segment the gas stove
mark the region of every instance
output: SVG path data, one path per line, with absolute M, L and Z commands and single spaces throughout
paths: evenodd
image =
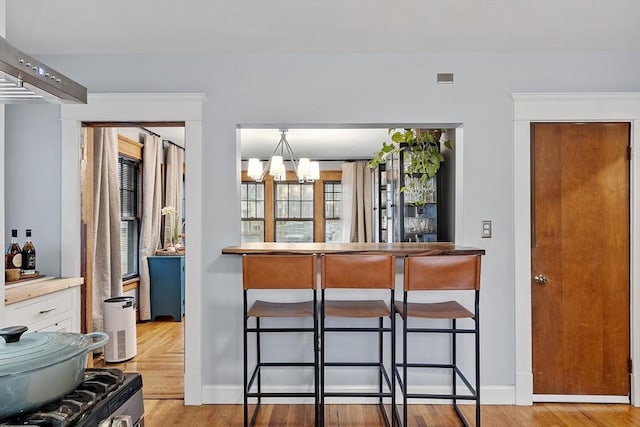
M 50 427 L 109 427 L 114 426 L 139 427 L 144 426 L 144 409 L 142 391 L 142 376 L 137 373 L 125 373 L 118 369 L 110 368 L 87 368 L 84 374 L 84 379 L 76 389 L 58 400 L 43 406 L 29 413 L 19 415 L 12 419 L 0 422 L 0 426 L 13 426 L 30 425 Z

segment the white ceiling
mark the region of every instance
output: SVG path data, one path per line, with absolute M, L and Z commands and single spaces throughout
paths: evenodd
M 7 40 L 30 54 L 229 52 L 383 52 L 506 51 L 640 49 L 640 1 L 635 0 L 281 0 L 36 0 L 6 1 Z
M 640 0 L 296 0 L 21 0 L 6 2 L 7 40 L 20 49 L 33 55 L 50 54 L 256 52 L 348 52 L 543 51 L 640 49 Z M 378 148 L 386 132 L 382 129 L 372 130 L 352 129 L 342 132 L 326 129 L 313 132 L 293 128 L 288 134 L 288 139 L 296 155 L 327 159 L 339 152 L 341 158 L 359 158 L 369 156 Z M 242 129 L 242 157 L 256 156 L 267 157 L 280 139 L 278 129 Z M 164 137 L 179 143 L 184 130 L 159 128 Z M 313 147 L 324 147 L 323 151 L 314 151 Z
M 380 148 L 383 140 L 387 140 L 387 130 L 382 128 L 352 128 L 346 129 L 324 128 L 322 129 L 287 129 L 286 134 L 286 139 L 296 157 L 308 157 L 312 159 L 323 160 L 371 159 L 375 151 Z M 272 154 L 281 137 L 280 129 L 263 129 L 240 129 L 240 136 L 242 158 L 257 157 L 263 159 L 269 158 Z

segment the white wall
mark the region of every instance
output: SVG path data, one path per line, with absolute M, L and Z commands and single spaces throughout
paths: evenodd
M 7 105 L 5 109 L 6 125 L 5 166 L 4 170 L 6 211 L 5 220 L 6 233 L 4 241 L 6 247 L 10 239 L 10 230 L 14 228 L 18 229 L 18 240 L 21 247 L 25 239 L 25 229 L 32 228 L 32 238 L 36 251 L 36 270 L 48 276 L 60 276 L 60 209 L 61 205 L 60 170 L 61 143 L 60 139 L 59 106 L 42 104 L 23 104 L 21 105 Z
M 5 110 L 4 105 L 0 105 L 0 164 L 4 165 L 5 149 L 4 135 L 5 117 Z M 0 36 L 4 37 L 6 30 L 6 0 L 0 0 Z M 4 212 L 4 185 L 0 187 L 0 235 L 5 236 Z M 0 288 L 0 297 L 4 302 L 4 277 L 1 279 L 3 284 Z M 0 307 L 0 325 L 4 323 L 4 310 Z
M 513 108 L 510 95 L 514 92 L 583 91 L 640 91 L 640 52 L 604 52 L 600 53 L 508 54 L 489 53 L 421 55 L 383 54 L 303 55 L 229 54 L 225 55 L 145 56 L 126 55 L 42 57 L 44 61 L 87 86 L 91 92 L 203 92 L 207 94 L 203 118 L 203 179 L 201 184 L 204 225 L 202 232 L 203 248 L 188 248 L 203 251 L 203 382 L 211 400 L 224 401 L 223 390 L 233 390 L 237 394 L 242 378 L 242 335 L 240 262 L 237 257 L 220 255 L 221 248 L 240 241 L 238 175 L 239 155 L 236 139 L 236 124 L 459 123 L 464 123 L 464 152 L 462 164 L 464 181 L 456 184 L 463 192 L 461 232 L 456 237 L 459 244 L 484 248 L 481 307 L 482 317 L 482 383 L 508 391 L 514 383 L 514 320 L 513 193 Z M 53 147 L 60 147 L 59 134 L 52 135 L 52 115 L 22 108 L 18 113 L 37 120 L 39 124 L 29 136 L 36 140 L 50 140 Z M 25 119 L 14 116 L 6 137 L 7 145 L 21 140 L 18 122 Z M 455 72 L 455 85 L 435 85 L 436 72 Z M 480 239 L 480 220 L 493 220 L 493 239 Z M 48 181 L 44 184 L 55 194 L 57 183 Z M 28 154 L 31 158 L 46 155 L 39 151 Z M 215 161 L 216 167 L 207 167 L 206 163 Z M 15 201 L 5 198 L 8 207 Z M 36 200 L 24 202 L 36 206 Z

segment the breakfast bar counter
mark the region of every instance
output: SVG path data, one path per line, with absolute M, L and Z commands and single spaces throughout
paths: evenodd
M 284 243 L 266 242 L 264 243 L 242 243 L 241 245 L 225 247 L 222 251 L 223 254 L 235 254 L 239 255 L 260 254 L 327 254 L 331 253 L 352 254 L 358 253 L 363 254 L 389 254 L 397 256 L 418 255 L 430 256 L 449 255 L 485 255 L 485 250 L 476 248 L 459 246 L 448 242 L 412 242 L 390 243 Z

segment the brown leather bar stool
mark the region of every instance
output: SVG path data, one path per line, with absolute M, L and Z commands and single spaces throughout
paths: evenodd
M 475 411 L 476 427 L 480 426 L 480 411 L 479 300 L 481 257 L 477 255 L 444 255 L 442 256 L 409 256 L 405 258 L 404 271 L 404 299 L 395 303 L 396 311 L 402 318 L 402 332 L 403 348 L 402 362 L 396 364 L 396 373 L 403 397 L 403 425 L 407 425 L 407 399 L 450 399 L 458 416 L 465 426 L 470 426 L 458 406 L 458 400 L 468 400 L 475 401 Z M 409 334 L 421 334 L 449 334 L 451 338 L 451 363 L 441 363 L 407 362 L 407 351 Z M 409 389 L 408 369 L 430 369 L 450 369 L 452 380 L 450 393 L 440 394 L 412 393 Z M 457 301 L 435 302 L 409 302 L 409 293 L 424 291 L 446 291 L 473 291 L 475 299 L 473 313 Z M 457 334 L 472 334 L 475 339 L 475 383 L 473 386 L 457 365 Z M 408 327 L 409 318 L 432 319 L 450 319 L 450 328 L 425 327 L 416 325 Z M 473 323 L 473 328 L 457 328 L 456 319 L 470 319 Z M 459 394 L 457 388 L 458 377 L 469 391 L 464 394 Z
M 395 425 L 395 379 L 393 373 L 395 362 L 395 320 L 392 314 L 394 298 L 395 278 L 395 257 L 390 255 L 348 254 L 328 254 L 322 256 L 321 271 L 322 294 L 320 322 L 321 338 L 320 364 L 322 373 L 320 392 L 320 416 L 324 426 L 324 403 L 326 397 L 363 397 L 376 398 L 386 425 Z M 350 333 L 357 334 L 376 333 L 378 342 L 377 361 L 348 362 L 344 361 L 326 361 L 326 350 L 332 346 L 326 338 L 327 333 Z M 362 367 L 375 368 L 378 373 L 378 390 L 374 392 L 350 391 L 326 392 L 325 387 L 326 367 L 344 367 L 353 368 Z M 373 300 L 340 300 L 332 299 L 346 289 L 357 290 L 364 295 L 367 290 L 388 290 L 388 298 Z M 330 317 L 335 318 L 378 318 L 378 326 L 362 327 L 355 327 L 352 322 L 344 321 L 340 325 L 332 326 L 338 321 L 332 321 L 330 327 L 325 324 L 325 319 Z M 389 334 L 387 349 L 391 348 L 391 358 L 388 371 L 385 367 L 384 360 L 385 345 L 383 337 L 385 333 Z M 391 418 L 386 412 L 383 399 L 389 399 L 391 406 Z M 385 317 L 389 319 L 388 326 L 383 325 Z M 347 353 L 352 350 L 343 347 L 341 351 Z M 327 298 L 329 292 L 332 298 Z
M 319 426 L 319 399 L 318 329 L 316 288 L 317 274 L 317 255 L 243 255 L 243 262 L 244 351 L 244 426 L 253 425 L 263 398 L 314 398 L 315 422 Z M 313 362 L 295 362 L 291 361 L 269 362 L 263 361 L 261 355 L 261 335 L 267 333 L 312 333 Z M 313 392 L 294 391 L 266 392 L 262 390 L 262 377 L 261 373 L 263 368 L 313 368 Z M 266 290 L 296 290 L 302 292 L 306 291 L 311 299 L 300 302 L 280 302 L 257 300 L 248 308 L 248 290 L 261 291 L 260 296 L 264 295 Z M 303 318 L 308 317 L 312 319 L 313 327 L 297 325 L 290 327 L 265 327 L 260 324 L 261 318 Z M 256 336 L 256 363 L 250 376 L 248 366 L 248 337 L 252 332 Z M 257 398 L 256 406 L 249 420 L 248 398 Z M 249 318 L 255 318 L 255 327 L 248 327 Z M 256 382 L 257 391 L 250 391 Z

